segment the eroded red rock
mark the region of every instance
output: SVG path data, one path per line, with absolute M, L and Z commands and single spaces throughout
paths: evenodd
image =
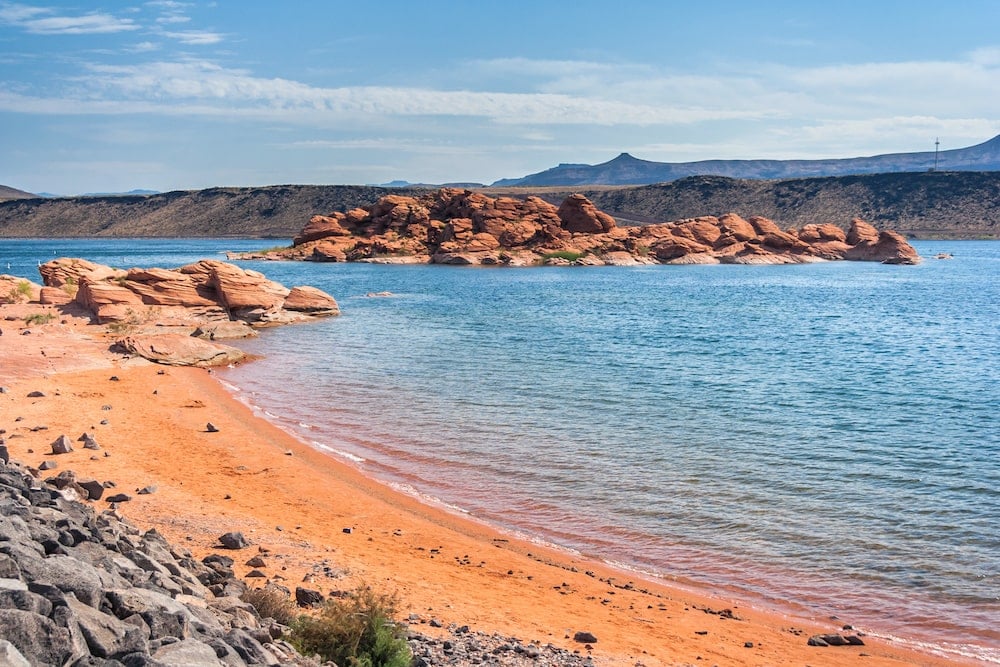
M 848 233 L 833 224 L 808 225 L 801 230 L 783 229 L 774 221 L 756 215 L 745 219 L 736 213 L 623 228 L 580 193 L 569 196 L 558 207 L 535 196 L 493 198 L 481 192 L 454 188 L 443 188 L 419 197 L 389 195 L 367 208 L 313 217 L 295 240 L 293 248 L 275 252 L 283 258 L 318 261 L 419 262 L 459 264 L 518 265 L 563 263 L 586 265 L 627 263 L 624 252 L 637 262 L 778 264 L 847 259 L 909 263 L 917 255 L 901 237 L 883 239 L 874 227 L 856 218 Z M 581 255 L 578 259 L 552 258 L 557 250 Z

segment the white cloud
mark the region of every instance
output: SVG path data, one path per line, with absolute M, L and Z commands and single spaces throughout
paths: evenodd
M 212 45 L 224 41 L 224 34 L 203 30 L 188 30 L 190 31 L 172 32 L 164 32 L 163 34 L 167 37 L 178 40 L 182 43 L 190 45 Z
M 160 45 L 156 43 L 148 41 L 137 43 L 129 47 L 126 47 L 126 51 L 133 53 L 144 53 L 154 51 L 159 49 Z
M 55 15 L 52 9 L 7 3 L 0 6 L 0 22 L 21 28 L 31 34 L 53 35 L 105 34 L 136 30 L 141 27 L 131 19 L 118 18 L 108 14 L 96 12 L 79 16 L 69 16 Z
M 191 21 L 190 17 L 182 15 L 170 15 L 166 16 L 162 16 L 156 19 L 156 22 L 160 24 L 173 24 L 186 23 Z
M 206 61 L 150 63 L 132 66 L 91 66 L 93 74 L 85 79 L 93 88 L 116 92 L 130 99 L 155 99 L 165 104 L 198 102 L 234 113 L 263 114 L 280 111 L 290 120 L 296 113 L 308 115 L 320 113 L 358 115 L 405 116 L 459 116 L 480 117 L 507 124 L 642 125 L 691 123 L 714 119 L 755 118 L 765 116 L 766 112 L 746 112 L 738 109 L 655 105 L 550 93 L 503 93 L 487 91 L 446 91 L 423 88 L 360 86 L 356 87 L 322 88 L 287 79 L 254 77 L 246 71 L 227 69 Z

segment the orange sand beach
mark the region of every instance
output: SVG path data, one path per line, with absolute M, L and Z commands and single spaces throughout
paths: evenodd
M 641 579 L 632 573 L 512 537 L 473 520 L 421 502 L 362 475 L 357 469 L 318 451 L 262 419 L 234 397 L 206 369 L 163 367 L 111 352 L 104 328 L 61 314 L 53 323 L 28 327 L 21 318 L 48 307 L 24 304 L 0 306 L 0 386 L 0 424 L 12 459 L 36 467 L 46 458 L 85 477 L 114 481 L 117 489 L 134 495 L 118 510 L 142 529 L 154 528 L 199 557 L 219 551 L 217 537 L 231 530 L 243 531 L 253 545 L 233 555 L 241 577 L 251 569 L 242 563 L 263 551 L 267 577 L 292 589 L 299 584 L 326 593 L 366 583 L 381 591 L 399 593 L 404 620 L 410 613 L 448 625 L 453 623 L 591 654 L 598 665 L 926 665 L 967 664 L 865 636 L 865 646 L 813 647 L 806 644 L 810 635 L 841 632 L 844 623 L 863 623 L 865 619 L 810 621 L 754 608 L 713 594 Z M 92 431 L 103 451 L 81 449 L 59 456 L 49 456 L 49 444 L 62 433 L 73 438 Z M 581 630 L 598 637 L 591 650 L 572 639 Z M 155 493 L 135 496 L 134 490 L 155 485 Z M 435 634 L 430 624 L 419 624 L 420 632 Z M 108 503 L 92 502 L 99 511 Z M 210 421 L 219 431 L 206 431 Z M 249 579 L 252 586 L 267 579 Z

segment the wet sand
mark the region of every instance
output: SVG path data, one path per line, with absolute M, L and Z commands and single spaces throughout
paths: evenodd
M 426 504 L 368 478 L 353 467 L 312 448 L 255 415 L 204 369 L 163 367 L 109 352 L 104 328 L 61 316 L 50 324 L 28 327 L 21 321 L 0 320 L 0 386 L 0 423 L 12 459 L 36 467 L 45 459 L 59 464 L 49 475 L 72 468 L 79 476 L 114 481 L 117 489 L 133 496 L 118 509 L 143 529 L 154 528 L 199 557 L 218 551 L 217 536 L 232 530 L 242 531 L 254 544 L 234 555 L 238 575 L 250 572 L 245 562 L 262 551 L 267 566 L 259 569 L 271 579 L 293 589 L 299 585 L 326 593 L 365 584 L 399 595 L 404 620 L 410 613 L 448 625 L 452 623 L 591 653 L 599 665 L 928 665 L 965 664 L 868 637 L 864 647 L 809 647 L 809 635 L 841 632 L 845 622 L 864 626 L 865 619 L 804 620 L 754 608 L 707 592 L 675 587 L 510 536 L 462 516 Z M 49 456 L 49 444 L 62 433 L 74 440 L 85 431 L 92 432 L 102 449 Z M 0 306 L 1 313 L 17 318 L 42 306 Z M 591 651 L 572 637 L 582 630 L 598 637 Z M 138 495 L 135 490 L 155 485 L 155 493 Z M 431 625 L 418 623 L 417 630 L 434 635 Z M 262 585 L 268 579 L 248 579 L 250 585 Z M 219 429 L 208 433 L 209 421 Z

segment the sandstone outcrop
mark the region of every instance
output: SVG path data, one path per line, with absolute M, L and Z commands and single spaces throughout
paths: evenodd
M 236 348 L 208 341 L 198 337 L 169 333 L 129 336 L 118 339 L 115 344 L 124 351 L 164 365 L 205 367 L 220 366 L 241 361 L 246 357 L 245 353 Z
M 173 270 L 159 268 L 120 270 L 76 258 L 59 258 L 38 267 L 45 285 L 41 290 L 41 296 L 46 296 L 49 303 L 64 303 L 70 299 L 86 309 L 102 324 L 120 322 L 136 326 L 155 319 L 162 323 L 173 318 L 179 321 L 241 321 L 256 327 L 295 322 L 340 314 L 338 305 L 332 297 L 312 287 L 287 288 L 255 271 L 246 270 L 229 263 L 213 260 L 205 260 Z
M 490 197 L 480 192 L 446 187 L 420 197 L 388 195 L 369 207 L 314 216 L 295 239 L 291 248 L 272 252 L 275 257 L 312 261 L 413 262 L 495 265 L 571 264 L 591 265 L 727 263 L 738 264 L 789 264 L 841 259 L 907 264 L 920 261 L 916 251 L 898 234 L 878 230 L 856 218 L 847 232 L 831 223 L 807 225 L 800 230 L 782 229 L 768 218 L 753 216 L 747 219 L 733 213 L 632 227 L 618 227 L 612 217 L 600 211 L 583 194 L 570 195 L 558 208 L 538 198 Z

